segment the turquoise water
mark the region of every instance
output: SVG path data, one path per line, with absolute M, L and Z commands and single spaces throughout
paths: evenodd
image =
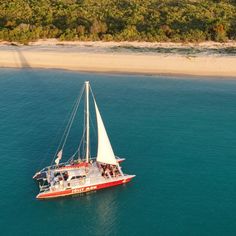
M 155 77 L 141 76 L 84 74 L 55 70 L 20 70 L 0 69 L 0 156 L 1 164 L 0 225 L 1 235 L 147 235 L 176 236 L 213 235 L 236 235 L 236 93 L 236 80 Z M 45 201 L 39 201 L 34 199 L 39 189 L 31 178 L 40 166 L 49 164 L 56 148 L 73 103 L 85 80 L 90 80 L 93 89 L 116 154 L 128 158 L 122 166 L 126 173 L 138 175 L 133 182 L 126 185 L 78 197 Z M 74 132 L 71 137 L 68 154 L 78 141 Z

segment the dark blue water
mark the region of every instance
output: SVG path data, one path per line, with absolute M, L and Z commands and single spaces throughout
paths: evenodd
M 174 78 L 158 77 L 81 74 L 72 72 L 48 70 L 20 70 L 0 69 L 0 158 L 1 162 L 0 181 L 1 185 L 0 200 L 0 235 L 136 235 L 189 236 L 236 235 L 236 80 Z M 123 165 L 124 172 L 137 175 L 133 182 L 126 185 L 82 196 L 48 201 L 39 201 L 35 199 L 39 189 L 31 178 L 42 164 L 50 164 L 73 103 L 86 79 L 90 81 L 116 154 L 128 158 Z M 73 148 L 80 140 L 73 133 L 67 151 L 68 155 L 73 152 Z

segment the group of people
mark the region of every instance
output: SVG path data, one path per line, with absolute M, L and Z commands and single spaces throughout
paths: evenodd
M 116 177 L 120 175 L 120 173 L 116 165 L 105 164 L 101 164 L 100 167 L 101 167 L 102 175 L 105 178 L 109 178 Z

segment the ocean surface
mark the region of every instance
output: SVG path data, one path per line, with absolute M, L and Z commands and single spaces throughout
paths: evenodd
M 211 236 L 236 236 L 236 80 L 199 78 L 151 76 L 91 74 L 54 70 L 11 69 L 0 69 L 0 159 L 1 163 L 0 180 L 1 185 L 0 198 L 0 235 L 113 235 L 130 236 L 134 235 L 177 236 Z M 115 152 L 119 156 L 127 158 L 123 165 L 123 172 L 138 175 L 132 182 L 126 185 L 79 196 L 45 201 L 35 200 L 39 188 L 32 179 L 33 174 L 44 166 L 49 165 L 55 152 L 75 100 L 85 80 L 89 80 L 96 98 Z M 68 156 L 73 153 L 80 140 L 80 125 L 77 121 L 69 138 L 65 155 Z

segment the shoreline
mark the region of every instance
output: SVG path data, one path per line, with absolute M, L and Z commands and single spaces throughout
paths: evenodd
M 34 45 L 24 46 L 12 46 L 0 43 L 0 68 L 26 68 L 63 69 L 75 71 L 86 72 L 130 74 L 151 75 L 167 75 L 174 76 L 181 75 L 186 76 L 229 77 L 236 78 L 236 55 L 222 55 L 206 54 L 192 55 L 176 53 L 138 52 L 127 49 L 123 50 L 122 45 L 127 45 L 127 42 L 118 43 L 112 42 L 107 43 L 103 42 L 75 42 L 77 45 L 70 44 L 73 42 L 66 42 L 66 46 L 62 45 L 58 45 L 58 41 L 52 40 L 34 42 Z M 226 45 L 222 45 L 218 43 L 207 42 L 204 47 L 210 48 L 219 47 L 217 48 L 228 47 L 236 47 L 236 41 Z M 149 47 L 143 42 L 130 42 L 129 46 L 144 48 Z M 165 48 L 187 47 L 182 45 L 170 43 L 160 44 Z M 113 46 L 122 48 L 120 51 L 113 51 Z M 155 43 L 157 48 L 161 45 Z M 149 46 L 154 47 L 152 42 Z M 202 43 L 199 47 L 203 47 Z M 191 48 L 192 46 L 186 46 Z
M 30 42 L 26 45 L 24 46 L 53 46 L 57 45 L 61 46 L 65 45 L 82 46 L 88 46 L 105 47 L 118 46 L 151 47 L 204 47 L 213 48 L 232 47 L 236 47 L 236 40 L 234 41 L 231 40 L 226 42 L 205 41 L 201 42 L 157 42 L 135 41 L 61 41 L 57 39 L 53 38 L 49 39 L 42 39 L 35 41 Z M 23 46 L 25 45 L 17 42 L 1 41 L 0 42 L 0 46 L 6 45 L 7 46 Z
M 152 78 L 159 77 L 167 77 L 173 79 L 184 79 L 196 79 L 223 80 L 236 80 L 236 76 L 230 76 L 232 75 L 227 76 L 215 75 L 214 76 L 210 75 L 205 75 L 189 74 L 161 73 L 146 73 L 128 72 L 108 71 L 103 72 L 101 71 L 88 71 L 84 70 L 84 71 L 79 70 L 75 70 L 60 68 L 50 68 L 36 67 L 32 68 L 24 67 L 0 67 L 0 71 L 2 69 L 13 69 L 17 70 L 24 69 L 46 70 L 67 71 L 67 72 L 83 74 L 94 74 L 114 77 L 115 76 L 138 76 L 142 77 L 143 76 Z

